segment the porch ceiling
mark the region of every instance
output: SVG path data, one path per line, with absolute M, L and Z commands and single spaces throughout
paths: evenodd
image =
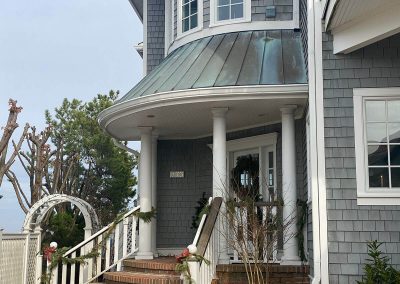
M 120 104 L 101 114 L 100 123 L 109 134 L 121 140 L 140 140 L 140 133 L 138 127 L 145 126 L 152 126 L 161 139 L 193 138 L 212 135 L 212 117 L 211 108 L 216 107 L 228 107 L 227 120 L 227 131 L 280 121 L 281 117 L 280 107 L 290 104 L 299 106 L 298 110 L 300 114 L 306 102 L 308 89 L 307 85 L 290 85 L 288 86 L 272 86 L 268 88 L 261 86 L 254 86 L 241 88 L 215 89 L 200 89 L 196 91 L 161 94 L 156 96 L 149 96 Z

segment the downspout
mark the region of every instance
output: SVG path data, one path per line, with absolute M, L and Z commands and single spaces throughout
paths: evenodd
M 309 96 L 310 130 L 311 168 L 312 208 L 313 244 L 314 269 L 312 284 L 329 283 L 328 260 L 327 222 L 326 199 L 325 159 L 324 136 L 323 86 L 322 45 L 322 9 L 320 0 L 308 0 L 308 54 L 309 76 Z

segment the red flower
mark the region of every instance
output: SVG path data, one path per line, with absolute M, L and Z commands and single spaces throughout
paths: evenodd
M 177 262 L 181 263 L 183 259 L 184 259 L 190 256 L 190 253 L 188 248 L 185 248 L 181 254 L 177 256 L 175 256 L 175 257 L 177 261 Z
M 48 262 L 50 262 L 52 257 L 52 254 L 56 252 L 56 248 L 52 247 L 47 247 L 45 248 L 44 249 L 44 255 L 46 258 Z

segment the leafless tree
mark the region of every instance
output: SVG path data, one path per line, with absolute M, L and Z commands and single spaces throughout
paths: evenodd
M 227 198 L 222 207 L 220 215 L 220 224 L 222 224 L 218 233 L 225 239 L 228 250 L 237 254 L 239 260 L 244 263 L 248 283 L 254 284 L 265 283 L 269 283 L 269 266 L 276 258 L 278 251 L 278 243 L 283 234 L 286 241 L 296 236 L 291 236 L 288 229 L 292 226 L 296 226 L 295 212 L 285 219 L 278 213 L 282 211 L 283 201 L 271 196 L 270 201 L 261 201 L 259 196 L 253 194 L 258 190 L 238 186 L 232 195 Z
M 21 147 L 27 133 L 29 126 L 27 123 L 25 126 L 23 132 L 18 142 L 19 143 L 12 142 L 13 146 L 13 150 L 12 154 L 8 157 L 7 156 L 8 149 L 11 138 L 14 132 L 18 126 L 17 119 L 19 114 L 22 110 L 22 107 L 17 107 L 17 101 L 9 98 L 9 113 L 6 125 L 2 127 L 3 133 L 0 142 L 0 186 L 1 186 L 3 178 L 6 173 L 10 168 L 14 162 L 17 155 Z

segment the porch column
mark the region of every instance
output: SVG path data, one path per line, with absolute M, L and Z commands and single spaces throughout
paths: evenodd
M 297 106 L 293 105 L 289 105 L 281 109 L 282 117 L 282 196 L 284 205 L 283 208 L 283 220 L 286 225 L 289 221 L 288 227 L 285 230 L 283 238 L 284 238 L 282 263 L 288 265 L 295 264 L 299 264 L 300 259 L 298 253 L 298 248 L 296 236 L 297 230 L 297 197 L 296 174 L 296 162 L 295 139 L 295 127 L 294 112 Z
M 213 120 L 213 197 L 222 197 L 225 202 L 227 195 L 227 171 L 226 148 L 226 114 L 229 108 L 212 108 Z M 216 225 L 217 234 L 215 234 L 219 240 L 217 239 L 219 250 L 219 263 L 229 263 L 229 258 L 227 252 L 227 242 L 225 238 L 228 234 L 226 232 L 223 237 L 218 231 L 227 230 L 220 217 Z M 221 206 L 220 212 L 224 212 L 225 208 L 224 202 Z
M 140 204 L 140 212 L 147 212 L 151 211 L 152 201 L 152 127 L 140 127 L 141 133 L 141 151 L 139 167 L 139 182 L 140 186 L 139 190 Z M 139 222 L 139 250 L 136 256 L 136 259 L 153 259 L 152 244 L 152 227 L 151 223 L 147 223 L 140 219 Z
M 152 207 L 154 207 L 157 211 L 157 148 L 158 136 L 154 134 L 152 136 Z M 152 251 L 155 257 L 159 254 L 157 252 L 156 241 L 156 237 L 157 219 L 153 218 L 151 223 L 152 227 Z

